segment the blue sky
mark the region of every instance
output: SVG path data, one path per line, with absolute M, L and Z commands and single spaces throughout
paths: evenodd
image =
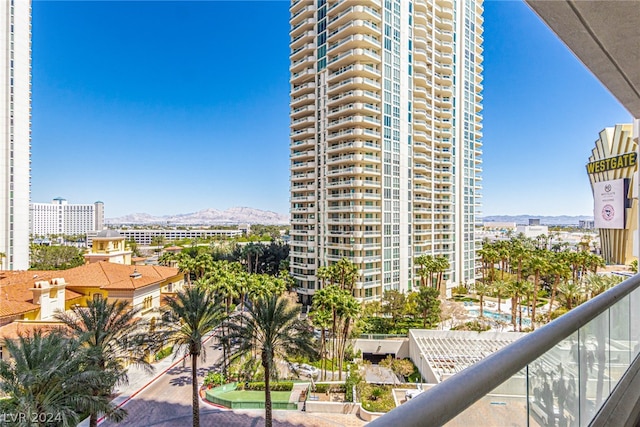
M 107 218 L 138 212 L 160 215 L 244 206 L 285 213 L 289 210 L 288 1 L 215 1 L 171 2 L 53 1 L 33 0 L 33 35 L 32 202 L 46 202 L 60 195 L 72 203 L 104 201 Z M 600 129 L 630 120 L 630 115 L 523 3 L 516 1 L 485 1 L 485 37 L 483 214 L 592 215 L 592 197 L 584 166 Z

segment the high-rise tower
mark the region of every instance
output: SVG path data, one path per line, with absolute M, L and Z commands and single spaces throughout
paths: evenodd
M 0 43 L 3 52 L 0 56 L 0 81 L 4 90 L 0 91 L 0 221 L 0 250 L 4 255 L 2 264 L 5 269 L 17 270 L 29 269 L 29 222 L 30 176 L 31 108 L 31 0 L 3 0 L 0 4 Z
M 482 0 L 294 0 L 290 6 L 291 138 L 291 270 L 304 302 L 321 286 L 315 269 L 347 257 L 359 267 L 359 280 L 353 294 L 362 300 L 379 299 L 387 289 L 409 291 L 420 283 L 414 258 L 424 254 L 448 258 L 450 267 L 444 276 L 448 287 L 474 282 L 477 240 L 474 231 L 480 208 L 482 125 Z

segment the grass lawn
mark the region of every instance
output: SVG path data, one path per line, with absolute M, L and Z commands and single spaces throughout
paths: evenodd
M 265 402 L 265 391 L 241 391 L 235 390 L 219 394 L 221 398 L 236 402 L 242 401 L 247 402 Z M 289 402 L 289 400 L 291 393 L 290 391 L 271 391 L 271 398 L 273 402 Z

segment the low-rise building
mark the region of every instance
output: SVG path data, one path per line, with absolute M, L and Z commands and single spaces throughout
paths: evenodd
M 139 308 L 141 316 L 154 317 L 158 314 L 166 296 L 174 293 L 183 288 L 184 276 L 177 268 L 159 266 L 127 265 L 101 261 L 66 270 L 54 271 L 8 271 L 0 272 L 0 354 L 6 358 L 7 354 L 2 354 L 2 339 L 15 339 L 20 334 L 29 333 L 36 329 L 50 329 L 61 325 L 54 320 L 54 314 L 58 311 L 70 310 L 74 305 L 86 306 L 88 299 L 102 298 L 128 301 L 132 307 Z

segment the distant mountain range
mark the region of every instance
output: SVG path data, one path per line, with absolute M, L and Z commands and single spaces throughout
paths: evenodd
M 593 216 L 552 216 L 530 215 L 517 215 L 513 216 L 505 215 L 497 215 L 493 216 L 487 216 L 483 218 L 483 222 L 513 222 L 519 225 L 529 225 L 529 219 L 540 219 L 540 223 L 543 225 L 578 225 L 580 220 L 590 221 L 594 219 Z
M 288 225 L 290 219 L 289 215 L 246 207 L 235 207 L 223 211 L 211 208 L 192 213 L 160 216 L 155 216 L 144 213 L 139 213 L 131 214 L 116 218 L 108 218 L 104 221 L 108 224 L 163 225 L 232 225 L 245 223 L 250 224 L 279 225 Z
M 135 213 L 116 218 L 106 218 L 106 224 L 168 225 L 232 225 L 245 223 L 252 224 L 285 225 L 289 224 L 290 218 L 288 214 L 283 214 L 246 207 L 235 207 L 223 211 L 211 208 L 192 213 L 160 216 L 155 216 L 144 213 Z M 530 215 L 495 215 L 483 217 L 483 222 L 513 222 L 517 224 L 528 224 L 530 219 L 539 219 L 542 225 L 577 225 L 580 220 L 593 220 L 593 216 L 552 216 Z

